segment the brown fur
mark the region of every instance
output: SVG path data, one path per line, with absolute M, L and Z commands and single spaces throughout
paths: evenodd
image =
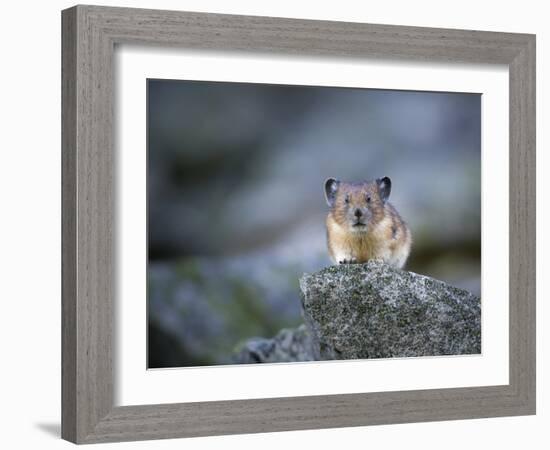
M 359 184 L 340 182 L 326 221 L 328 250 L 333 261 L 338 264 L 347 263 L 363 263 L 370 259 L 380 259 L 399 268 L 403 267 L 409 254 L 412 241 L 409 228 L 392 205 L 381 197 L 378 180 Z M 362 221 L 366 222 L 364 226 L 353 226 L 352 221 L 356 218 L 352 215 L 358 208 L 363 212 Z

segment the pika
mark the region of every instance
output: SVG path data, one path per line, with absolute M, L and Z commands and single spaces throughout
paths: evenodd
M 397 211 L 388 201 L 391 190 L 391 180 L 387 176 L 376 180 L 357 183 L 342 182 L 333 178 L 327 179 L 324 186 L 326 200 L 330 209 L 326 221 L 328 250 L 332 260 L 336 264 L 342 264 L 363 263 L 371 259 L 380 259 L 389 264 L 399 268 L 404 266 L 409 255 L 412 242 L 412 236 L 409 228 Z

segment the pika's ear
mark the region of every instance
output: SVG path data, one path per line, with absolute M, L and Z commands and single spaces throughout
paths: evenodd
M 390 195 L 391 191 L 391 179 L 388 177 L 384 177 L 376 180 L 379 189 L 380 195 L 380 197 L 384 203 L 386 202 Z
M 334 204 L 336 198 L 336 194 L 338 190 L 340 183 L 340 181 L 333 178 L 328 178 L 325 182 L 324 189 L 325 187 L 325 195 L 328 206 L 332 207 Z

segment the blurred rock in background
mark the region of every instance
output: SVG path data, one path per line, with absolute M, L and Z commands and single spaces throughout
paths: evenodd
M 394 181 L 390 200 L 412 228 L 414 243 L 406 269 L 425 274 L 480 294 L 481 239 L 481 143 L 481 97 L 476 94 L 420 92 L 159 80 L 148 81 L 148 239 L 149 367 L 171 367 L 230 363 L 233 350 L 249 337 L 272 337 L 282 328 L 295 327 L 301 322 L 298 280 L 303 272 L 314 272 L 329 264 L 325 246 L 324 220 L 327 211 L 322 186 L 327 177 L 356 181 L 387 175 Z

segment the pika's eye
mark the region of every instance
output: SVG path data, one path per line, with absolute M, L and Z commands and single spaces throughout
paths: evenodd
M 369 203 L 371 202 L 371 197 L 367 195 L 366 198 L 366 202 Z
M 349 204 L 350 200 L 349 195 L 346 195 L 345 199 L 345 203 L 348 204 Z

